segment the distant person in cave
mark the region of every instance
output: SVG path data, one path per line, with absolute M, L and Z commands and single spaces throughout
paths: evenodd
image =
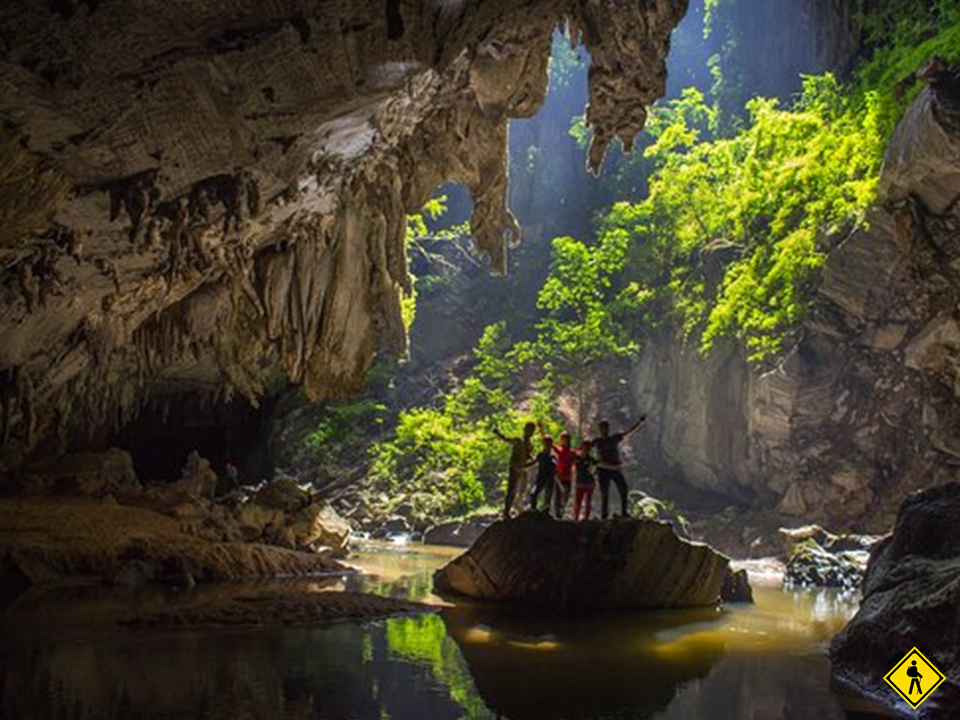
M 216 490 L 216 496 L 222 496 L 227 495 L 239 489 L 239 471 L 237 467 L 233 462 L 228 460 L 225 465 L 223 474 L 218 479 Z
M 504 511 L 504 519 L 510 519 L 514 500 L 520 490 L 522 498 L 522 490 L 526 483 L 527 470 L 535 463 L 532 459 L 532 446 L 531 439 L 536 428 L 532 421 L 525 424 L 522 437 L 506 437 L 498 429 L 492 430 L 498 438 L 511 445 L 511 453 L 509 463 L 508 483 Z
M 618 433 L 611 434 L 609 422 L 603 420 L 598 423 L 599 436 L 592 441 L 592 445 L 596 448 L 598 457 L 597 468 L 597 480 L 599 485 L 601 498 L 601 518 L 606 520 L 609 516 L 609 498 L 611 482 L 615 485 L 620 496 L 621 506 L 621 518 L 628 515 L 627 508 L 628 494 L 626 482 L 622 470 L 622 464 L 620 452 L 620 443 L 627 437 L 639 429 L 645 424 L 646 416 L 642 414 L 639 419 L 625 431 Z
M 590 520 L 592 498 L 596 483 L 592 467 L 596 462 L 592 455 L 590 441 L 585 440 L 581 444 L 574 458 L 574 464 L 576 479 L 576 484 L 574 504 L 574 521 L 579 522 L 581 515 L 583 509 L 583 519 Z
M 548 512 L 553 498 L 557 474 L 557 460 L 554 454 L 554 445 L 551 436 L 542 436 L 542 448 L 535 458 L 537 469 L 535 486 L 530 498 L 530 506 L 533 511 L 537 511 L 538 502 L 541 492 L 544 496 L 544 510 Z
M 572 447 L 570 434 L 564 430 L 559 436 L 559 443 L 553 443 L 553 451 L 556 456 L 556 488 L 554 496 L 554 515 L 558 520 L 562 520 L 571 494 L 573 479 L 574 459 L 577 451 Z M 546 437 L 541 420 L 538 425 L 542 439 Z

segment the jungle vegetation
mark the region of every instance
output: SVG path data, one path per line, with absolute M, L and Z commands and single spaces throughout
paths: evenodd
M 585 393 L 600 367 L 635 357 L 649 339 L 672 333 L 706 354 L 719 341 L 736 343 L 750 362 L 762 367 L 774 364 L 794 342 L 815 299 L 822 267 L 831 250 L 867 218 L 876 193 L 884 149 L 902 112 L 919 89 L 914 73 L 932 53 L 960 61 L 960 4 L 946 0 L 899 0 L 883 3 L 861 3 L 862 57 L 853 75 L 842 80 L 830 73 L 800 78 L 801 91 L 790 99 L 753 97 L 731 114 L 729 98 L 743 94 L 735 72 L 725 79 L 715 58 L 709 62 L 710 88 L 689 87 L 655 108 L 632 156 L 619 155 L 607 163 L 614 182 L 588 236 L 559 235 L 549 243 L 549 261 L 531 312 L 510 314 L 486 326 L 471 354 L 468 371 L 428 402 L 395 410 L 389 433 L 369 447 L 369 481 L 394 505 L 406 504 L 416 517 L 435 518 L 466 514 L 498 500 L 508 450 L 493 434 L 494 428 L 513 435 L 531 414 L 545 419 L 551 431 L 559 431 L 558 397 L 572 397 L 577 434 L 584 433 Z M 562 42 L 555 47 L 551 84 L 573 83 L 583 58 Z M 721 32 L 739 10 L 740 0 L 705 0 L 705 22 L 710 32 Z M 411 218 L 409 240 L 412 253 L 431 230 L 422 216 Z M 580 117 L 571 117 L 568 131 L 581 146 L 589 139 Z M 424 209 L 430 223 L 441 221 L 445 208 L 442 200 Z M 520 160 L 534 169 L 540 150 L 532 146 Z M 463 227 L 448 232 L 451 242 L 463 237 Z M 410 297 L 407 312 L 412 322 L 414 301 Z

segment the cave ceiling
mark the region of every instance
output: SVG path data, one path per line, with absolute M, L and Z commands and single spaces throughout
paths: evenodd
M 590 52 L 588 120 L 594 135 L 587 162 L 595 171 L 613 139 L 629 146 L 646 119 L 646 106 L 664 93 L 669 34 L 686 11 L 686 0 L 373 1 L 243 0 L 6 0 L 0 7 L 0 412 L 3 445 L 30 449 L 47 438 L 125 423 L 145 404 L 172 392 L 200 392 L 218 398 L 240 394 L 255 402 L 279 380 L 297 382 L 316 401 L 356 390 L 378 351 L 404 352 L 406 340 L 399 304 L 409 285 L 404 246 L 405 214 L 418 210 L 439 184 L 451 180 L 467 186 L 473 198 L 472 235 L 494 272 L 505 269 L 507 249 L 521 234 L 507 206 L 507 121 L 535 114 L 545 97 L 552 32 L 567 24 Z

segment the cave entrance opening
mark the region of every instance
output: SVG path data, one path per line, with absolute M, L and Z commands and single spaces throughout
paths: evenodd
M 172 481 L 179 478 L 189 453 L 195 451 L 208 460 L 217 474 L 223 474 L 226 463 L 231 462 L 240 469 L 241 480 L 251 481 L 263 477 L 269 463 L 265 455 L 265 438 L 269 425 L 268 420 L 272 402 L 267 398 L 258 410 L 244 398 L 237 397 L 225 402 L 207 402 L 199 394 L 180 394 L 170 396 L 143 409 L 135 419 L 109 437 L 109 444 L 123 448 L 131 454 L 138 477 L 146 481 Z

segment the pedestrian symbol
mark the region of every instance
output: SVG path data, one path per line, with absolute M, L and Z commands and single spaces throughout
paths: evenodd
M 944 681 L 944 676 L 933 665 L 917 648 L 913 648 L 884 678 L 891 687 L 915 709 Z

